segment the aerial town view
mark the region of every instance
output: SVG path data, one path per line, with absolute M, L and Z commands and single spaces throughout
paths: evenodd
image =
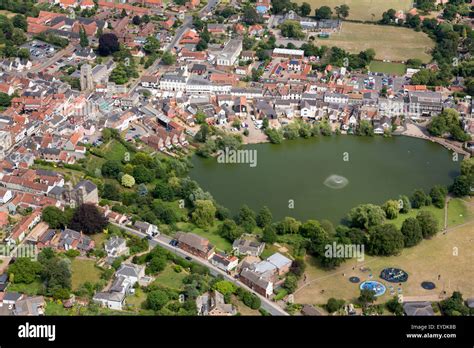
M 309 317 L 367 317 L 436 317 L 440 320 L 474 316 L 474 43 L 474 1 L 468 0 L 0 0 L 0 317 L 5 324 L 17 317 L 103 317 L 146 317 L 150 320 L 165 316 L 205 317 L 216 316 L 286 316 L 289 322 Z M 14 337 L 43 337 L 28 322 Z

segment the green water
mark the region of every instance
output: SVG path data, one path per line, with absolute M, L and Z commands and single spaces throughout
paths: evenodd
M 401 194 L 410 195 L 416 188 L 423 188 L 427 191 L 436 184 L 449 185 L 459 172 L 460 162 L 454 162 L 452 153 L 441 146 L 424 140 L 400 136 L 390 138 L 376 137 L 335 136 L 287 141 L 279 145 L 269 144 L 248 145 L 244 149 L 257 149 L 257 165 L 253 168 L 246 164 L 219 164 L 215 158 L 205 159 L 195 155 L 192 159 L 194 167 L 191 171 L 191 178 L 195 180 L 221 204 L 229 208 L 234 214 L 244 203 L 257 211 L 266 204 L 273 213 L 274 219 L 280 219 L 285 216 L 292 216 L 300 220 L 311 219 L 326 219 L 338 224 L 351 208 L 362 203 L 380 204 Z M 325 180 L 332 175 L 338 175 L 347 179 L 347 185 L 340 189 L 334 189 L 324 185 Z M 290 208 L 292 200 L 294 207 Z

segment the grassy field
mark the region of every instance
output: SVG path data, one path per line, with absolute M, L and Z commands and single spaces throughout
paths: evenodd
M 336 14 L 334 8 L 339 5 L 346 4 L 350 7 L 349 14 L 349 19 L 369 21 L 378 20 L 382 18 L 382 13 L 391 8 L 398 10 L 409 10 L 412 6 L 413 1 L 409 0 L 337 0 L 339 1 L 331 0 L 298 0 L 295 2 L 299 4 L 306 2 L 310 4 L 312 9 L 312 15 L 314 14 L 314 10 L 322 6 L 330 6 L 334 14 Z
M 8 291 L 11 292 L 17 292 L 26 294 L 30 296 L 35 296 L 40 293 L 43 287 L 43 286 L 40 280 L 38 279 L 30 284 L 26 284 L 20 283 L 16 284 L 11 282 L 8 286 Z
M 132 307 L 133 307 L 133 309 L 138 311 L 141 310 L 142 306 L 146 299 L 146 295 L 142 289 L 139 288 L 135 290 L 135 294 L 126 297 L 126 304 Z
M 158 275 L 153 283 L 157 285 L 165 286 L 172 289 L 181 290 L 183 287 L 183 279 L 189 274 L 183 270 L 179 273 L 174 271 L 172 264 L 166 266 L 166 268 Z
M 0 10 L 0 15 L 6 16 L 6 17 L 10 18 L 15 16 L 16 14 L 12 12 L 5 10 Z
M 376 59 L 380 60 L 401 61 L 405 61 L 410 58 L 416 58 L 420 59 L 424 62 L 429 62 L 431 58 L 429 51 L 434 47 L 434 43 L 426 34 L 406 28 L 357 23 L 344 22 L 340 32 L 331 35 L 330 38 L 324 39 L 316 38 L 316 45 L 336 46 L 344 49 L 350 52 L 355 53 L 371 48 L 375 50 L 376 54 Z
M 463 224 L 449 228 L 447 233 L 441 233 L 429 240 L 424 240 L 415 247 L 404 249 L 400 255 L 388 257 L 376 257 L 366 256 L 364 261 L 358 262 L 354 260 L 348 261 L 333 271 L 324 271 L 311 256 L 307 258 L 308 265 L 306 272 L 308 285 L 301 288 L 297 292 L 295 296 L 296 303 L 323 304 L 331 297 L 342 298 L 353 302 L 359 294 L 358 286 L 349 282 L 348 278 L 352 276 L 360 277 L 361 281 L 369 279 L 369 273 L 373 273 L 373 279 L 379 280 L 380 271 L 387 267 L 397 267 L 405 270 L 409 275 L 408 281 L 401 286 L 403 294 L 407 296 L 420 296 L 433 295 L 437 297 L 445 290 L 449 295 L 454 291 L 461 291 L 465 299 L 474 296 L 474 288 L 472 284 L 472 266 L 474 259 L 472 252 L 474 237 L 473 207 L 470 207 L 469 220 L 456 220 L 456 224 L 462 222 Z M 467 215 L 467 208 L 456 199 L 449 212 L 453 214 L 462 211 Z M 424 281 L 431 281 L 435 283 L 437 288 L 431 291 L 425 290 L 419 285 Z M 381 303 L 390 299 L 392 295 L 387 291 L 376 303 Z M 370 268 L 370 272 L 361 272 L 360 267 Z M 387 287 L 390 283 L 383 282 Z M 439 281 L 437 275 L 442 275 Z
M 221 222 L 216 223 L 213 227 L 206 229 L 198 228 L 193 225 L 189 223 L 179 222 L 177 225 L 179 229 L 185 232 L 191 232 L 199 235 L 203 237 L 208 239 L 216 248 L 225 251 L 231 251 L 232 247 L 231 243 L 227 240 L 218 235 L 217 231 L 219 226 Z
M 406 68 L 405 64 L 399 63 L 386 62 L 378 61 L 372 61 L 369 67 L 371 72 L 377 72 L 400 76 L 405 74 L 406 70 Z
M 76 258 L 71 262 L 72 280 L 72 289 L 75 290 L 79 288 L 80 286 L 86 282 L 97 283 L 100 279 L 101 271 L 95 266 L 95 262 L 92 260 L 87 260 Z

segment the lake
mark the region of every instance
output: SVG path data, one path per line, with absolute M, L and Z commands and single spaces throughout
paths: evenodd
M 191 178 L 199 183 L 204 190 L 209 191 L 218 202 L 228 208 L 234 213 L 245 203 L 257 212 L 265 204 L 272 211 L 275 221 L 289 215 L 301 220 L 312 219 L 326 219 L 338 224 L 346 215 L 350 209 L 362 203 L 382 204 L 389 199 L 396 199 L 401 194 L 411 195 L 416 188 L 423 188 L 427 192 L 436 184 L 449 185 L 459 173 L 461 155 L 458 162 L 454 161 L 452 152 L 437 144 L 425 140 L 401 136 L 396 136 L 389 138 L 348 136 L 321 137 L 286 141 L 278 145 L 268 143 L 243 146 L 245 150 L 256 150 L 257 165 L 220 163 L 214 158 L 205 159 L 198 156 L 192 158 L 193 168 L 190 174 Z

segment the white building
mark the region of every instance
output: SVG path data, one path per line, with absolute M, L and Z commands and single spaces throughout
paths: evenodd
M 231 39 L 226 45 L 221 53 L 218 54 L 216 62 L 217 66 L 230 66 L 234 65 L 242 51 L 242 40 L 238 39 Z

